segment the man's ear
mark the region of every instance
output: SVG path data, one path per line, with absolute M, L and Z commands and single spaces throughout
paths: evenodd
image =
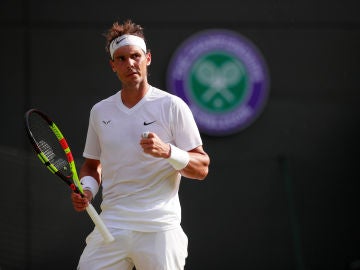
M 147 61 L 147 65 L 148 67 L 151 63 L 151 54 L 149 51 L 146 55 Z
M 111 58 L 109 61 L 109 64 L 113 72 L 116 72 L 115 65 L 114 67 L 114 62 Z

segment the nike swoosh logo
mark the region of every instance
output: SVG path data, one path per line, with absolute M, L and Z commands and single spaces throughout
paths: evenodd
M 145 122 L 142 124 L 146 125 L 144 126 L 149 125 L 153 123 L 156 122 L 156 120 L 151 122 L 147 122 L 143 121 Z
M 123 37 L 123 38 L 118 39 L 115 41 L 116 45 L 117 45 L 127 37 Z

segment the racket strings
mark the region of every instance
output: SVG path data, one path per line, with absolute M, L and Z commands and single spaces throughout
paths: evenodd
M 43 152 L 47 157 L 50 161 L 54 160 L 55 156 L 55 154 L 49 144 L 42 140 L 40 140 L 38 144 L 39 149 L 40 147 L 41 152 Z
M 53 131 L 51 129 L 48 123 L 43 118 L 36 114 L 32 113 L 29 118 L 29 122 L 32 134 L 39 149 L 46 157 L 51 164 L 65 176 L 71 178 L 72 174 L 69 163 L 67 162 L 67 158 L 65 153 L 61 145 Z
M 68 162 L 62 158 L 56 156 L 53 150 L 50 146 L 49 144 L 42 140 L 40 141 L 39 142 L 39 147 L 40 149 L 45 155 L 48 159 L 51 164 L 52 164 L 60 171 L 65 175 L 71 174 Z

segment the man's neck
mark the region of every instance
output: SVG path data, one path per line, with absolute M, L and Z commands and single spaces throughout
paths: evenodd
M 142 85 L 132 86 L 124 86 L 121 92 L 121 98 L 123 103 L 126 107 L 131 108 L 137 104 L 146 94 L 150 86 L 148 83 L 146 83 Z

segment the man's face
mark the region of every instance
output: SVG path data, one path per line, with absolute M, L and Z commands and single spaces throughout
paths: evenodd
M 138 46 L 128 45 L 119 48 L 115 51 L 113 56 L 113 60 L 110 60 L 110 64 L 112 69 L 117 75 L 124 87 L 128 85 L 131 86 L 143 82 L 147 82 L 147 67 L 151 62 L 151 53 L 144 53 Z

